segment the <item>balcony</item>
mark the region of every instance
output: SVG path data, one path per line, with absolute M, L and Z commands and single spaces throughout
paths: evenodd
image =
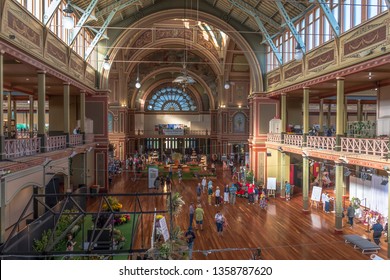
M 176 131 L 169 134 L 164 134 L 159 131 L 153 130 L 135 130 L 135 135 L 138 136 L 142 136 L 145 138 L 155 138 L 162 137 L 160 138 L 170 137 L 178 137 L 183 136 L 187 137 L 206 136 L 210 135 L 210 134 L 208 130 L 189 130 L 185 129 L 180 131 L 178 129 L 177 133 Z

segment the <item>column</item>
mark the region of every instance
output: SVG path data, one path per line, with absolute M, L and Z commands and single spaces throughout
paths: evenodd
M 14 122 L 15 134 L 15 138 L 17 138 L 17 102 L 14 98 L 13 103 L 13 118 Z
M 281 198 L 285 198 L 285 184 L 286 178 L 285 180 L 286 169 L 285 152 L 279 150 L 280 156 L 280 196 Z
M 6 212 L 6 187 L 5 179 L 1 177 L 0 178 L 0 193 L 1 193 L 0 197 L 1 201 L 0 200 L 1 205 L 0 210 L 0 243 L 4 243 L 6 240 L 5 241 L 6 224 L 5 222 L 7 217 Z
M 310 91 L 308 87 L 304 87 L 303 90 L 304 90 L 303 97 L 303 146 L 306 146 L 307 144 L 307 138 L 309 131 L 309 95 Z
M 70 84 L 68 83 L 63 83 L 63 100 L 64 122 L 64 126 L 63 131 L 67 138 L 67 146 L 69 146 L 70 141 L 69 137 L 70 131 Z
M 281 131 L 280 131 L 282 139 L 282 143 L 284 143 L 284 135 L 286 134 L 287 120 L 286 98 L 286 94 L 284 93 L 282 93 L 281 96 Z
M 80 91 L 80 106 L 79 110 L 80 114 L 80 129 L 82 134 L 85 134 L 85 95 L 86 95 L 85 91 Z
M 33 138 L 34 136 L 34 97 L 35 96 L 31 95 L 29 97 L 29 122 L 30 138 Z
M 5 138 L 4 131 L 4 114 L 3 107 L 4 99 L 3 101 L 4 95 L 4 84 L 3 75 L 4 67 L 3 62 L 4 52 L 0 50 L 0 160 L 1 160 L 5 159 L 4 148 L 4 142 Z M 4 240 L 0 240 L 2 243 L 3 241 Z
M 344 131 L 343 135 L 346 136 L 347 131 L 348 127 L 347 122 L 348 124 L 348 120 L 347 103 L 347 98 L 345 95 L 344 102 L 344 109 L 343 113 L 344 111 L 343 121 Z
M 324 135 L 323 122 L 323 112 L 324 100 L 322 99 L 320 99 L 319 108 L 319 135 L 322 136 Z
M 331 128 L 331 103 L 329 103 L 328 106 L 327 117 L 327 121 L 326 119 L 327 123 L 327 129 Z
M 343 112 L 344 106 L 344 78 L 342 77 L 337 77 L 337 101 L 336 108 L 337 106 L 336 113 L 336 145 L 335 150 L 337 151 L 341 151 L 341 139 L 344 135 L 344 116 Z
M 7 136 L 9 140 L 12 136 L 11 133 L 12 128 L 11 130 L 12 113 L 12 94 L 10 90 L 9 92 L 7 102 L 7 129 L 8 131 Z
M 363 107 L 360 98 L 357 102 L 357 121 L 362 121 L 362 115 Z
M 343 185 L 344 173 L 343 171 L 344 167 L 342 163 L 340 162 L 335 162 L 336 166 L 335 177 L 335 185 L 336 189 L 335 194 L 336 195 L 335 200 L 336 207 L 335 208 L 336 213 L 335 218 L 335 232 L 342 232 L 342 213 L 343 209 L 342 205 Z
M 309 176 L 309 160 L 308 156 L 304 155 L 303 156 L 303 171 L 302 169 L 303 175 L 303 210 L 304 212 L 308 212 L 309 210 Z
M 387 253 L 387 257 L 390 258 L 390 229 L 388 226 L 387 235 L 387 246 L 388 244 Z M 384 168 L 387 173 L 388 179 L 388 180 L 389 183 L 390 182 L 390 171 L 388 167 L 386 165 Z M 390 205 L 390 187 L 389 189 L 390 184 L 388 183 L 388 200 L 388 205 Z M 388 212 L 387 217 L 390 217 L 390 207 L 388 207 Z
M 38 110 L 37 108 L 38 116 L 38 137 L 41 137 L 41 151 L 44 152 L 46 151 L 45 126 L 45 101 L 46 97 L 45 88 L 45 71 L 39 71 L 38 74 Z

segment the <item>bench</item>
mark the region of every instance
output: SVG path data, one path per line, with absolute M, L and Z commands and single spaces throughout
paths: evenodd
M 345 243 L 349 243 L 353 244 L 355 249 L 359 248 L 362 249 L 362 253 L 364 254 L 377 253 L 380 248 L 381 247 L 360 236 L 356 235 L 344 235 Z

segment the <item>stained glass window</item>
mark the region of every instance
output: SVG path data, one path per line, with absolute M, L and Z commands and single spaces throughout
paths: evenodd
M 163 88 L 157 91 L 147 102 L 146 110 L 151 111 L 196 111 L 197 107 L 194 101 L 190 95 L 179 88 L 171 87 L 166 87 L 168 88 Z

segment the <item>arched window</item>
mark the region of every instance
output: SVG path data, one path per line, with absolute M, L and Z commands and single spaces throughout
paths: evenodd
M 233 133 L 245 133 L 246 123 L 246 119 L 244 114 L 242 113 L 236 113 L 233 119 Z
M 151 99 L 147 101 L 146 110 L 151 111 L 196 111 L 197 109 L 196 104 L 190 95 L 179 88 L 171 87 L 167 87 L 159 90 L 153 95 Z
M 108 133 L 112 133 L 113 131 L 113 114 L 109 112 L 108 113 Z

